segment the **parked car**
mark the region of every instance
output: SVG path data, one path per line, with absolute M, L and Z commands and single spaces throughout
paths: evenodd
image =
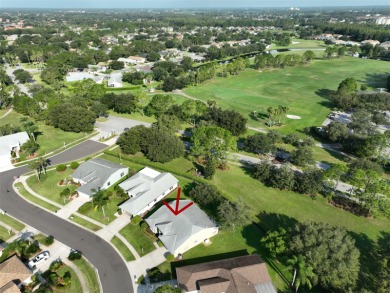
M 45 251 L 43 252 L 42 252 L 37 255 L 32 259 L 28 262 L 28 267 L 31 269 L 35 267 L 39 264 L 46 260 L 50 257 L 50 253 L 49 251 Z

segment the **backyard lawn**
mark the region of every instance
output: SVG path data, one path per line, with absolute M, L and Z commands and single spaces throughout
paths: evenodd
M 144 233 L 139 225 L 134 225 L 130 223 L 121 230 L 120 229 L 120 234 L 134 247 L 140 256 L 146 255 L 156 249 L 153 243 L 154 241 L 152 238 L 148 236 Z
M 329 106 L 329 90 L 336 90 L 339 84 L 343 79 L 353 76 L 360 84 L 365 83 L 372 87 L 385 87 L 385 79 L 389 72 L 388 62 L 374 60 L 370 60 L 348 57 L 344 57 L 339 59 L 327 60 L 314 60 L 312 64 L 282 69 L 266 70 L 262 72 L 249 69 L 237 76 L 226 78 L 218 78 L 203 83 L 198 86 L 186 88 L 184 92 L 189 95 L 205 101 L 212 99 L 216 100 L 220 107 L 237 110 L 247 118 L 249 126 L 266 128 L 265 124 L 267 115 L 266 108 L 281 105 L 290 107 L 288 114 L 301 116 L 302 119 L 297 120 L 287 119 L 285 126 L 275 128 L 285 133 L 299 131 L 308 126 L 317 126 L 321 125 L 326 116 L 331 110 Z M 250 116 L 253 111 L 257 111 L 259 117 L 254 119 Z

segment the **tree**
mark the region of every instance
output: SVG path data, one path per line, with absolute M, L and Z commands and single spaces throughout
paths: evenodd
M 206 159 L 204 170 L 204 175 L 205 179 L 207 179 L 211 180 L 215 174 L 216 170 L 216 169 L 218 166 L 218 162 L 212 156 L 208 156 Z
M 342 176 L 346 174 L 348 170 L 348 168 L 346 165 L 340 164 L 333 164 L 329 169 L 324 172 L 324 177 L 329 180 L 331 180 L 331 182 L 336 181 L 334 185 L 334 192 L 338 191 L 337 190 L 338 185 Z
M 323 186 L 322 177 L 322 171 L 315 168 L 310 168 L 312 169 L 306 170 L 304 172 L 297 174 L 296 179 L 296 190 L 301 193 L 306 194 L 315 195 L 321 190 Z
M 110 202 L 110 200 L 105 191 L 100 189 L 98 190 L 92 190 L 92 194 L 91 196 L 94 207 L 97 209 L 101 208 L 102 209 L 103 217 L 106 218 L 104 207 Z
M 124 68 L 124 62 L 120 61 L 113 60 L 110 64 L 110 68 L 114 70 L 119 70 Z
M 134 100 L 136 109 L 140 111 L 143 117 L 144 115 L 144 109 L 146 106 L 148 99 L 146 93 L 141 90 L 140 90 L 136 92 L 134 96 Z
M 36 160 L 34 161 L 32 161 L 28 163 L 29 170 L 30 169 L 34 171 L 35 171 L 36 176 L 38 181 L 40 181 L 40 170 L 41 166 L 39 162 Z
M 214 214 L 218 206 L 219 206 L 223 199 L 222 195 L 220 193 L 214 185 L 212 185 L 204 183 L 199 183 L 189 192 L 189 196 L 203 209 L 204 209 L 212 214 Z
M 98 100 L 100 99 L 104 96 L 105 92 L 104 85 L 102 84 L 98 84 L 94 81 L 91 79 L 85 79 L 87 80 L 78 81 L 73 84 L 73 91 L 75 96 L 90 103 L 91 100 Z
M 271 137 L 265 134 L 260 133 L 256 133 L 256 134 L 249 136 L 245 139 L 244 145 L 244 149 L 245 151 L 257 154 L 264 154 L 272 152 L 276 149 L 273 141 Z
M 126 154 L 136 154 L 136 153 L 141 151 L 141 140 L 142 134 L 146 131 L 148 131 L 145 126 L 141 125 L 132 128 L 122 133 L 121 134 L 117 140 L 116 145 L 117 143 L 120 147 L 122 152 Z
M 251 217 L 251 211 L 250 207 L 245 204 L 240 200 L 234 203 L 227 200 L 223 200 L 221 204 L 218 206 L 217 210 L 218 220 L 222 227 L 229 230 L 241 229 L 240 228 L 250 224 L 252 220 Z
M 298 166 L 304 166 L 309 165 L 314 163 L 315 161 L 313 157 L 313 152 L 311 147 L 307 146 L 304 146 L 300 147 L 294 151 L 293 151 L 291 156 L 293 163 L 297 165 Z
M 189 123 L 194 127 L 195 127 L 197 122 L 202 115 L 206 113 L 207 109 L 207 105 L 204 103 L 200 101 L 187 99 L 180 107 L 181 108 L 182 116 L 186 119 L 188 119 Z
M 307 285 L 310 290 L 312 288 L 312 284 L 310 280 L 310 279 L 314 277 L 313 269 L 312 267 L 307 265 L 305 259 L 305 257 L 301 255 L 295 256 L 295 254 L 292 258 L 287 261 L 287 263 L 293 270 L 294 271 L 291 286 L 295 288 L 295 292 L 298 292 L 299 287 L 302 285 Z
M 196 129 L 191 138 L 193 144 L 191 147 L 191 154 L 197 157 L 203 157 L 212 156 L 221 161 L 225 161 L 227 158 L 227 154 L 230 150 L 231 152 L 236 151 L 237 144 L 236 141 L 229 131 L 219 127 L 213 126 L 201 126 Z
M 21 150 L 26 152 L 30 155 L 33 155 L 39 148 L 39 144 L 30 139 L 28 141 L 23 144 L 20 148 Z
M 152 161 L 156 162 L 165 163 L 177 158 L 184 156 L 184 145 L 180 138 L 166 131 L 158 129 L 157 127 L 151 127 L 149 134 L 149 142 L 146 148 L 146 157 Z
M 337 92 L 339 94 L 352 94 L 356 92 L 358 88 L 358 86 L 356 80 L 353 78 L 347 78 L 341 82 L 338 87 Z
M 169 133 L 174 134 L 181 129 L 181 124 L 177 116 L 164 114 L 157 118 L 157 122 L 153 123 L 154 126 L 161 130 Z
M 302 57 L 302 59 L 305 61 L 303 62 L 310 63 L 310 61 L 316 57 L 315 53 L 311 50 L 306 50 L 308 51 L 305 51 Z
M 172 96 L 168 95 L 164 95 L 158 94 L 159 95 L 154 95 L 152 99 L 148 105 L 146 107 L 145 111 L 148 116 L 152 116 L 153 115 L 156 117 L 163 114 L 172 106 L 174 102 L 174 98 Z
M 58 104 L 52 107 L 49 114 L 49 118 L 51 123 L 54 127 L 59 128 L 65 131 L 74 132 L 89 132 L 94 130 L 94 124 L 96 120 L 95 113 L 89 110 L 82 107 L 76 106 L 72 104 L 65 103 L 63 104 Z
M 22 129 L 25 131 L 26 131 L 30 138 L 30 139 L 32 138 L 36 143 L 36 139 L 35 134 L 38 130 L 38 126 L 32 121 L 25 117 L 22 117 L 21 120 Z
M 22 69 L 18 69 L 13 72 L 13 73 L 16 79 L 20 81 L 19 82 L 23 84 L 28 82 L 33 78 L 31 74 L 27 71 Z
M 348 235 L 346 230 L 342 228 L 332 226 L 328 224 L 324 223 L 307 222 L 302 224 L 296 224 L 292 231 L 292 235 L 289 242 L 290 250 L 293 255 L 301 255 L 305 257 L 306 265 L 312 267 L 314 275 L 311 279 L 313 286 L 318 284 L 323 288 L 330 291 L 347 291 L 348 288 L 354 288 L 358 279 L 359 269 L 359 258 L 360 254 L 355 245 L 355 241 Z
M 253 177 L 261 182 L 266 183 L 270 178 L 274 170 L 273 169 L 273 165 L 268 161 L 261 161 L 260 163 L 256 165 L 253 175 Z
M 247 120 L 239 113 L 233 110 L 222 110 L 221 108 L 213 107 L 209 107 L 206 114 L 201 119 L 210 123 L 225 129 L 231 132 L 235 136 L 243 135 L 246 131 L 246 124 Z
M 156 52 L 151 52 L 147 55 L 146 59 L 150 62 L 154 62 L 160 60 L 161 56 L 161 55 Z
M 63 198 L 64 203 L 65 205 L 65 199 L 69 199 L 67 198 L 69 197 L 71 193 L 69 188 L 66 188 L 60 192 L 60 197 Z
M 285 164 L 284 164 L 279 168 L 275 166 L 272 167 L 270 176 L 267 182 L 269 184 L 273 187 L 278 188 L 281 190 L 292 190 L 294 186 L 295 182 L 295 178 L 294 171 L 289 167 Z
M 347 137 L 349 133 L 348 127 L 343 123 L 338 121 L 334 121 L 325 127 L 325 130 L 327 134 L 329 139 L 334 142 L 340 141 Z
M 268 231 L 266 235 L 261 239 L 261 243 L 267 248 L 271 255 L 271 256 L 275 257 L 284 253 L 287 251 L 287 246 L 288 242 L 287 235 L 287 231 L 283 228 L 278 229 L 280 230 L 274 231 Z

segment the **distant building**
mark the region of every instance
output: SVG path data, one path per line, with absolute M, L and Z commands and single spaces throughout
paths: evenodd
M 390 25 L 390 17 L 388 16 L 386 17 L 381 17 L 376 19 L 376 24 L 383 25 Z
M 261 259 L 258 255 L 248 255 L 215 261 L 175 268 L 179 287 L 185 292 L 192 293 L 215 293 L 219 292 L 232 293 L 276 293 L 277 291 L 273 285 L 265 263 Z
M 373 40 L 365 40 L 360 43 L 365 44 L 369 44 L 373 46 L 375 46 L 381 43 L 379 42 L 381 41 Z

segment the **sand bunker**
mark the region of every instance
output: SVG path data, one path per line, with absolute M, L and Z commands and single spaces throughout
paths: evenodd
M 289 114 L 285 116 L 288 117 L 286 118 L 298 120 L 302 118 L 301 117 L 296 115 L 291 115 Z

